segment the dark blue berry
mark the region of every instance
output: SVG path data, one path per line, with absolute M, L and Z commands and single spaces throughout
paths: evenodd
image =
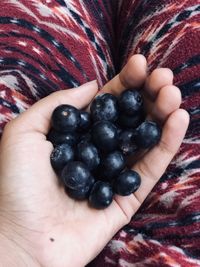
M 100 169 L 101 170 L 100 172 L 102 176 L 103 180 L 105 177 L 105 179 L 110 180 L 120 173 L 124 168 L 125 166 L 125 159 L 123 155 L 120 151 L 115 151 L 105 156 L 104 157 L 101 162 Z
M 66 187 L 68 187 L 74 190 L 78 190 L 86 186 L 91 183 L 92 178 L 89 171 L 87 167 L 84 163 L 77 161 L 72 161 L 74 162 L 69 162 L 64 168 L 61 174 L 61 178 Z
M 72 189 L 67 187 L 65 189 L 68 195 L 72 198 L 78 200 L 84 200 L 88 198 L 92 187 L 95 182 L 94 178 L 92 177 L 89 183 L 90 184 L 88 184 L 84 187 L 80 188 L 77 190 Z
M 91 133 L 89 132 L 85 133 L 83 133 L 79 135 L 79 142 L 91 143 Z
M 135 141 L 139 148 L 145 149 L 150 148 L 157 144 L 160 140 L 161 136 L 161 130 L 159 126 L 154 122 L 150 121 L 144 121 L 136 130 Z
M 55 146 L 65 143 L 71 145 L 69 146 L 73 146 L 77 144 L 78 142 L 78 135 L 75 133 L 67 132 L 69 133 L 62 133 L 58 132 L 53 129 L 52 128 L 48 134 L 47 139 L 49 141 Z
M 111 203 L 113 199 L 113 192 L 110 184 L 105 182 L 99 181 L 97 181 L 92 188 L 89 197 L 89 204 L 93 207 L 97 209 L 103 209 L 109 206 Z
M 133 129 L 138 127 L 142 122 L 143 121 L 143 117 L 141 113 L 136 113 L 136 114 L 131 116 L 124 114 L 120 114 L 118 121 L 118 125 L 119 124 L 121 128 L 126 129 L 133 128 Z
M 137 146 L 134 141 L 135 131 L 131 130 L 125 130 L 127 131 L 122 131 L 119 136 L 119 147 L 123 154 L 127 156 L 134 154 L 137 150 Z
M 143 100 L 141 95 L 138 91 L 134 90 L 125 90 L 121 95 L 119 99 L 119 102 L 120 110 L 124 113 L 128 115 L 134 115 L 134 114 L 139 112 L 142 108 L 143 104 Z
M 93 121 L 98 121 L 105 120 L 113 122 L 117 120 L 118 116 L 118 101 L 116 97 L 108 93 L 106 93 L 96 97 L 93 101 L 90 108 L 91 114 Z
M 127 170 L 123 172 L 114 180 L 113 189 L 115 193 L 120 195 L 125 196 L 130 195 L 130 194 L 135 192 L 139 187 L 141 183 L 141 179 L 140 175 L 136 172 L 132 170 Z
M 91 125 L 91 118 L 89 113 L 85 111 L 80 111 L 80 118 L 79 129 L 77 130 L 81 131 L 85 131 L 89 129 Z
M 68 105 L 59 105 L 54 111 L 52 115 L 52 127 L 56 130 L 63 133 L 68 132 L 73 132 L 78 128 L 80 120 L 80 114 L 79 110 L 72 106 Z
M 123 130 L 122 129 L 118 127 L 117 130 L 118 137 L 122 132 Z
M 77 159 L 82 162 L 86 164 L 89 170 L 94 170 L 99 165 L 100 161 L 100 160 L 97 148 L 93 145 L 93 144 L 83 141 L 79 143 L 77 149 Z
M 99 121 L 93 125 L 91 134 L 93 143 L 97 146 L 97 148 L 105 152 L 109 152 L 113 151 L 117 148 L 118 142 L 118 130 L 116 126 L 110 122 L 108 121 Z
M 59 171 L 63 169 L 66 164 L 74 159 L 74 151 L 72 147 L 70 145 L 66 144 L 63 144 L 56 146 L 52 152 L 50 158 L 52 167 L 57 171 Z

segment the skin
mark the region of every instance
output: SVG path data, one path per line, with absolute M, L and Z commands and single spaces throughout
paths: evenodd
M 179 89 L 173 85 L 173 73 L 168 69 L 157 69 L 147 76 L 147 61 L 142 55 L 133 55 L 121 72 L 105 85 L 102 91 L 118 95 L 127 88 L 139 87 L 144 84 L 142 92 L 145 98 L 146 108 L 148 112 L 148 117 L 163 124 L 163 133 L 160 143 L 150 151 L 142 155 L 132 168 L 140 173 L 142 180 L 141 186 L 136 193 L 126 197 L 116 196 L 111 206 L 104 210 L 97 210 L 90 208 L 86 202 L 78 202 L 71 199 L 66 195 L 51 167 L 49 158 L 53 148 L 51 143 L 47 141 L 45 135 L 49 132 L 51 112 L 60 104 L 70 104 L 79 108 L 86 108 L 98 92 L 98 87 L 95 81 L 72 90 L 64 90 L 54 93 L 39 101 L 28 110 L 7 124 L 1 141 L 0 152 L 0 255 L 2 266 L 22 266 L 64 267 L 71 266 L 75 267 L 84 266 L 93 259 L 120 228 L 127 224 L 162 175 L 179 148 L 183 139 L 189 123 L 189 117 L 187 112 L 179 108 L 181 103 L 181 95 Z

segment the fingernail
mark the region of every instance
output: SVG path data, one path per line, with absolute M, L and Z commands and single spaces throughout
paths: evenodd
M 98 83 L 97 82 L 96 78 L 95 80 L 93 80 L 87 83 L 92 83 L 90 84 L 94 83 Z
M 97 85 L 97 80 L 96 79 L 91 81 L 90 81 L 80 86 L 91 85 Z

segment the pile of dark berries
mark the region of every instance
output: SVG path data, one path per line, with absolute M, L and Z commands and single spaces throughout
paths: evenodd
M 151 148 L 159 142 L 161 135 L 161 130 L 155 122 L 144 120 L 144 116 L 143 100 L 141 94 L 135 90 L 127 90 L 122 93 L 119 98 L 107 93 L 97 96 L 91 104 L 89 113 L 85 111 L 79 110 L 72 106 L 68 105 L 60 105 L 53 111 L 51 123 L 52 127 L 48 135 L 47 139 L 52 142 L 54 149 L 50 158 L 52 166 L 65 188 L 68 195 L 74 199 L 81 200 L 88 199 L 90 205 L 95 208 L 100 209 L 106 208 L 111 204 L 114 194 L 125 196 L 129 195 L 137 190 L 141 183 L 141 179 L 138 173 L 128 168 L 126 163 L 128 157 L 135 154 L 140 149 L 147 149 Z

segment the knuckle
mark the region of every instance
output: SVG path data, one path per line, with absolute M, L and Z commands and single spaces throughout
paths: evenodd
M 170 156 L 171 158 L 175 153 L 177 151 L 175 151 L 171 148 L 169 146 L 165 141 L 161 140 L 159 144 L 160 149 L 163 154 L 166 154 Z
M 144 158 L 142 161 L 138 163 L 137 167 L 137 171 L 140 173 L 141 177 L 145 178 L 147 177 L 151 179 L 152 180 L 156 180 L 157 177 L 156 176 L 154 172 Z
M 50 100 L 51 98 L 52 102 L 56 103 L 56 106 L 63 105 L 63 104 L 67 104 L 69 101 L 70 100 L 74 98 L 75 99 L 77 98 L 77 94 L 76 96 L 74 92 L 69 89 L 63 94 L 63 90 L 59 91 L 57 91 L 53 93 L 50 96 Z
M 124 221 L 124 225 L 126 225 L 130 223 L 132 218 L 132 214 L 131 213 L 129 214 L 125 214 L 127 215 L 123 217 L 125 218 Z

